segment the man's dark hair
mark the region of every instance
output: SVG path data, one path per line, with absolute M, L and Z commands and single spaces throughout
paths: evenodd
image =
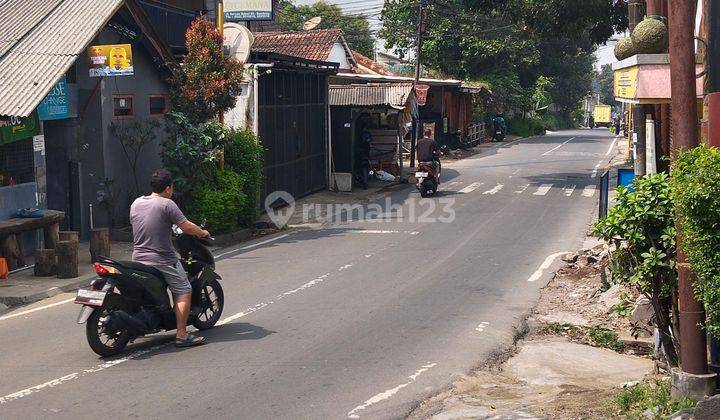
M 157 193 L 161 193 L 171 186 L 174 182 L 173 178 L 170 172 L 164 169 L 159 169 L 152 174 L 150 178 L 150 183 L 152 192 Z

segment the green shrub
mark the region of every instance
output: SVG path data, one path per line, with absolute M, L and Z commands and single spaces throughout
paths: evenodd
M 537 118 L 513 118 L 507 121 L 508 127 L 508 132 L 521 137 L 530 137 L 544 134 L 546 130 L 542 121 Z
M 677 333 L 670 335 L 672 324 L 670 315 L 673 307 L 673 293 L 677 286 L 674 211 L 667 174 L 659 173 L 637 178 L 634 182 L 632 191 L 618 186 L 616 205 L 610 209 L 608 215 L 596 224 L 594 230 L 595 234 L 614 246 L 613 257 L 613 277 L 618 279 L 618 283 L 631 287 L 649 299 L 653 306 L 656 324 L 659 331 L 669 366 L 677 366 L 677 352 L 673 336 L 678 337 Z
M 244 131 L 235 131 L 231 133 L 231 140 L 225 150 L 225 163 L 227 167 L 235 171 L 241 177 L 241 190 L 246 197 L 245 202 L 239 214 L 239 223 L 245 226 L 250 226 L 256 219 L 258 215 L 259 203 L 259 197 L 263 179 L 262 175 L 263 163 L 263 148 L 259 143 L 257 138 L 252 131 L 246 130 Z
M 225 233 L 237 230 L 240 214 L 247 205 L 248 198 L 242 191 L 242 177 L 234 171 L 226 168 L 215 172 L 213 179 L 193 193 L 194 199 L 188 207 L 188 218 L 197 221 L 206 220 L 208 230 L 214 233 Z
M 682 217 L 682 248 L 686 255 L 692 269 L 698 276 L 698 280 L 694 282 L 695 292 L 699 300 L 704 304 L 707 315 L 707 329 L 713 336 L 720 337 L 720 165 L 720 150 L 712 147 L 701 146 L 681 154 L 675 164 L 672 175 L 673 198 Z
M 676 400 L 671 397 L 671 383 L 667 380 L 660 379 L 641 383 L 637 385 L 621 390 L 615 398 L 613 402 L 617 411 L 612 415 L 618 415 L 623 418 L 636 419 L 664 419 L 681 409 L 694 407 L 696 402 L 688 399 Z M 651 418 L 646 415 L 647 412 L 652 413 Z

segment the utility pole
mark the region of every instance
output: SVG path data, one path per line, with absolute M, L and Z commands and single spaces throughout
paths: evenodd
M 646 120 L 646 110 L 644 105 L 632 105 L 632 113 L 634 149 L 634 168 L 635 176 L 639 177 L 645 175 L 646 171 L 646 138 L 645 134 Z M 644 16 L 644 0 L 628 0 L 628 7 L 629 28 L 631 32 L 642 20 Z
M 673 134 L 672 139 L 672 160 L 677 159 L 678 153 L 698 146 L 698 132 L 695 53 L 694 36 L 696 4 L 694 1 L 680 0 L 669 0 L 669 27 Z M 688 396 L 699 399 L 703 395 L 713 395 L 715 384 L 715 375 L 708 375 L 707 350 L 706 336 L 703 326 L 705 322 L 705 315 L 702 305 L 695 299 L 693 284 L 696 278 L 690 268 L 681 246 L 682 238 L 682 215 L 678 215 L 676 224 L 677 234 L 677 253 L 679 322 L 680 334 L 680 363 L 681 371 L 675 370 L 672 375 L 673 383 L 672 391 L 674 396 Z
M 418 12 L 416 49 L 415 56 L 415 75 L 413 87 L 415 88 L 419 83 L 421 70 L 421 55 L 422 41 L 424 29 L 424 0 L 418 0 Z M 414 121 L 413 133 L 411 136 L 410 167 L 415 167 L 415 159 L 417 139 L 420 137 L 421 129 L 421 122 L 419 116 L 419 106 L 418 108 L 418 117 Z

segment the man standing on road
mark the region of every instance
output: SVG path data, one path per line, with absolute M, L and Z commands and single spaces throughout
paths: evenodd
M 189 221 L 171 198 L 174 191 L 174 180 L 167 170 L 161 169 L 154 172 L 149 180 L 153 194 L 136 199 L 130 209 L 130 217 L 134 238 L 133 261 L 152 266 L 162 272 L 174 299 L 174 309 L 176 317 L 177 329 L 175 345 L 179 347 L 188 347 L 203 344 L 204 338 L 187 333 L 187 323 L 190 311 L 192 288 L 185 271 L 172 244 L 172 226 L 176 225 L 186 234 L 202 238 L 211 236 L 208 232 Z

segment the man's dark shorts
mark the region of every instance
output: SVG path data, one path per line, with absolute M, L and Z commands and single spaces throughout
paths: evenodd
M 173 266 L 164 266 L 160 265 L 152 266 L 162 272 L 165 280 L 173 296 L 187 294 L 192 292 L 192 287 L 189 281 L 186 273 L 181 263 L 179 261 Z

